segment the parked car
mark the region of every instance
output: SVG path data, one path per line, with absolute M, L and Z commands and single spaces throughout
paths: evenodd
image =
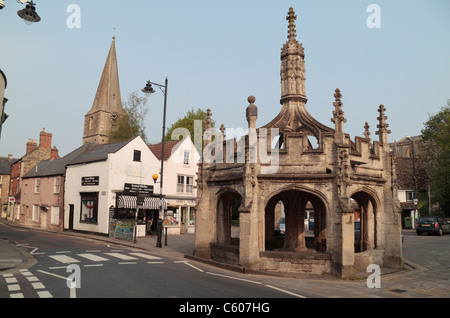
M 422 235 L 420 234 L 425 233 L 441 235 L 444 233 L 450 233 L 450 223 L 443 219 L 443 218 L 435 216 L 423 216 L 425 217 L 421 217 L 417 220 L 416 227 L 416 231 L 417 235 Z

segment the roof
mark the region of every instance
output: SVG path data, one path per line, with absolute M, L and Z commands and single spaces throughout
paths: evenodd
M 17 160 L 16 158 L 10 158 L 12 159 L 5 157 L 0 157 L 0 175 L 10 175 L 11 171 L 11 164 Z
M 85 144 L 62 158 L 58 159 L 41 161 L 41 162 L 30 170 L 23 178 L 29 178 L 60 175 L 64 175 L 67 166 L 108 160 L 108 154 L 117 152 L 130 142 L 130 140 L 124 141 L 115 143 L 98 145 L 96 144 Z
M 396 157 L 396 168 L 398 184 L 398 189 L 414 189 L 414 183 L 413 176 L 415 167 L 416 185 L 416 190 L 426 190 L 429 182 L 429 177 L 426 171 L 421 162 L 418 158 L 406 157 Z
M 83 150 L 81 154 L 69 162 L 68 161 L 67 165 L 73 165 L 107 160 L 110 153 L 115 153 L 126 145 L 130 142 L 130 140 L 115 143 L 98 145 L 99 144 L 87 144 L 81 147 Z
M 45 160 L 40 162 L 27 173 L 22 177 L 25 178 L 43 177 L 47 176 L 64 175 L 65 173 L 66 165 L 70 162 L 75 159 L 82 154 L 86 147 L 87 146 L 82 146 L 62 158 L 50 160 Z
M 173 148 L 178 144 L 182 142 L 183 140 L 178 141 L 164 142 L 164 159 L 165 161 L 169 159 L 171 157 Z M 149 145 L 149 148 L 153 153 L 158 160 L 161 160 L 162 156 L 162 143 L 158 143 L 160 144 Z

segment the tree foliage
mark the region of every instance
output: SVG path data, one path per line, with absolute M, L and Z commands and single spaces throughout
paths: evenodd
M 146 142 L 147 142 L 145 131 L 145 118 L 148 112 L 148 109 L 144 107 L 147 101 L 147 97 L 140 97 L 137 92 L 134 92 L 129 95 L 127 103 L 123 103 L 123 108 L 126 114 L 117 117 L 109 136 L 109 142 L 117 142 L 132 139 L 139 136 Z
M 421 154 L 421 158 L 430 177 L 431 181 L 431 192 L 433 201 L 439 203 L 440 207 L 446 216 L 450 218 L 450 100 L 447 100 L 447 106 L 443 107 L 439 113 L 430 116 L 422 131 L 422 148 L 427 150 Z
M 194 143 L 195 139 L 195 121 L 201 121 L 201 132 L 203 133 L 205 125 L 206 119 L 206 112 L 200 108 L 196 110 L 192 109 L 188 111 L 184 117 L 180 118 L 173 124 L 169 127 L 165 136 L 165 141 L 172 141 L 173 137 L 181 139 L 182 137 L 176 134 L 172 136 L 175 129 L 180 128 L 184 128 L 188 130 L 190 134 L 191 139 Z M 215 123 L 216 122 L 212 121 L 212 127 L 215 127 Z M 200 151 L 202 149 L 197 149 Z

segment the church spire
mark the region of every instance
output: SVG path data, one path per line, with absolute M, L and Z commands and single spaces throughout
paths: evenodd
M 282 95 L 282 104 L 285 99 L 299 98 L 306 102 L 305 81 L 305 63 L 304 59 L 305 57 L 304 50 L 301 43 L 298 42 L 296 36 L 296 27 L 295 22 L 297 18 L 292 7 L 291 7 L 286 18 L 289 23 L 288 28 L 288 40 L 284 45 L 282 49 L 281 58 L 282 62 L 281 71 Z
M 105 111 L 114 112 L 120 112 L 122 107 L 121 100 L 119 80 L 117 59 L 115 43 L 115 37 L 114 35 L 109 52 L 100 81 L 93 105 L 91 111 L 101 110 Z
M 115 41 L 116 37 L 114 35 L 98 87 L 94 101 L 91 110 L 86 114 L 83 140 L 83 144 L 88 143 L 102 144 L 108 142 L 108 137 L 114 120 L 116 120 L 118 115 L 124 115 L 125 113 L 122 107 L 122 103 L 120 91 L 118 68 Z

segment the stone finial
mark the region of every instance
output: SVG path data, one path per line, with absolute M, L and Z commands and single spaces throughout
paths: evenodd
M 377 126 L 378 130 L 379 129 L 376 133 L 376 135 L 380 135 L 385 132 L 390 135 L 391 131 L 387 129 L 389 127 L 389 124 L 386 123 L 386 121 L 388 117 L 386 116 L 385 115 L 386 107 L 385 109 L 384 105 L 380 105 L 378 112 L 380 113 L 380 116 L 376 119 L 378 119 L 379 123 Z
M 249 128 L 255 128 L 256 126 L 256 121 L 258 117 L 258 107 L 254 104 L 256 100 L 257 99 L 253 96 L 249 96 L 248 98 L 248 102 L 251 104 L 247 107 L 246 112 L 246 118 L 249 124 Z
M 343 104 L 341 100 L 342 96 L 342 95 L 339 89 L 336 89 L 335 92 L 334 96 L 336 101 L 332 104 L 335 106 L 335 110 L 333 112 L 333 118 L 330 120 L 334 123 L 338 126 L 339 126 L 343 123 L 347 122 L 346 118 L 344 117 L 344 113 L 342 109 Z
M 222 124 L 220 130 L 223 138 L 225 141 L 226 135 L 225 133 L 226 129 L 225 127 L 224 124 Z
M 288 38 L 290 40 L 296 40 L 296 27 L 295 22 L 297 19 L 297 15 L 296 17 L 295 12 L 291 6 L 288 13 L 288 15 L 286 18 L 287 21 L 289 21 L 289 25 Z
M 379 140 L 382 145 L 388 146 L 388 140 L 387 135 L 391 133 L 391 132 L 392 131 L 388 130 L 389 124 L 386 123 L 386 119 L 388 118 L 385 114 L 386 109 L 384 105 L 380 105 L 378 112 L 380 113 L 380 116 L 377 118 L 379 122 L 378 126 L 377 124 L 378 131 L 376 131 L 376 135 L 379 135 Z
M 369 122 L 366 122 L 364 128 L 365 129 L 364 134 L 365 138 L 370 140 L 370 134 L 371 136 L 370 130 L 369 132 L 370 127 L 368 123 Z
M 206 113 L 205 130 L 209 128 L 212 128 L 212 122 L 211 118 L 212 116 L 211 109 L 208 108 Z

